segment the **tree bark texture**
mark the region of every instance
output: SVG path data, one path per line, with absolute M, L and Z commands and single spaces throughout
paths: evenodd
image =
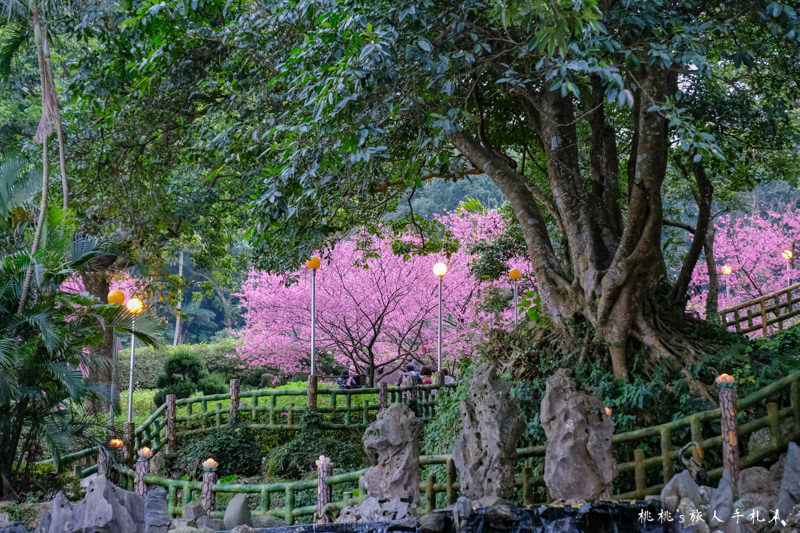
M 546 176 L 549 187 L 549 197 L 530 184 L 528 179 L 479 136 L 462 131 L 450 135 L 452 145 L 476 167 L 487 174 L 507 197 L 520 224 L 537 281 L 544 311 L 557 329 L 580 316 L 595 328 L 595 342 L 607 345 L 615 377 L 627 378 L 627 357 L 632 340 L 641 343 L 656 359 L 669 355 L 669 351 L 661 342 L 652 317 L 654 307 L 648 300 L 663 281 L 665 270 L 661 246 L 663 218 L 661 189 L 666 172 L 668 151 L 667 120 L 657 107 L 675 87 L 676 73 L 651 66 L 631 77 L 633 139 L 629 156 L 628 207 L 624 218 L 620 203 L 620 184 L 619 154 L 614 130 L 606 120 L 601 87 L 594 85 L 595 99 L 591 110 L 576 117 L 576 103 L 572 96 L 545 89 L 519 88 L 515 90 L 529 120 L 531 133 L 546 155 Z M 578 125 L 584 120 L 589 124 L 590 132 L 589 179 L 582 172 Z M 562 263 L 556 253 L 543 212 L 554 219 L 565 240 L 566 261 Z

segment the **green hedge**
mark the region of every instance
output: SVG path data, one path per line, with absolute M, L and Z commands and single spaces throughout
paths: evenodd
M 164 361 L 170 356 L 175 354 L 190 353 L 200 358 L 210 373 L 220 375 L 227 382 L 234 377 L 240 379 L 243 386 L 257 387 L 271 385 L 273 375 L 262 367 L 238 369 L 241 362 L 238 358 L 231 358 L 227 356 L 235 353 L 238 341 L 234 338 L 229 338 L 217 342 L 189 345 L 169 346 L 157 351 L 150 348 L 137 348 L 134 372 L 134 380 L 137 388 L 157 388 L 156 381 L 158 376 L 163 370 Z M 119 365 L 120 371 L 125 378 L 126 384 L 129 370 L 129 351 L 125 349 L 119 353 Z

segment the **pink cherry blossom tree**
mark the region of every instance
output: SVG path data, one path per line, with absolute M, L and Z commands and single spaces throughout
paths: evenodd
M 724 309 L 763 295 L 780 290 L 800 281 L 800 214 L 791 205 L 781 212 L 764 209 L 756 213 L 737 216 L 728 214 L 720 217 L 715 224 L 716 232 L 714 245 L 716 266 L 720 285 L 719 308 Z M 698 262 L 691 283 L 692 296 L 688 304 L 688 309 L 704 317 L 709 281 L 708 268 L 706 262 Z
M 480 304 L 489 290 L 509 282 L 477 280 L 470 275 L 471 256 L 468 251 L 470 244 L 499 235 L 503 230 L 503 218 L 497 213 L 475 214 L 459 211 L 439 218 L 460 242 L 459 250 L 449 257 L 413 256 L 406 259 L 393 254 L 388 238 L 362 235 L 358 238 L 339 243 L 317 271 L 317 350 L 331 352 L 337 361 L 367 375 L 372 384 L 377 370 L 392 371 L 409 358 L 435 367 L 437 330 L 437 278 L 431 270 L 435 261 L 443 261 L 448 267 L 443 288 L 444 323 L 443 332 L 443 362 L 451 365 L 460 358 L 472 356 L 474 344 L 484 338 L 488 328 L 495 325 L 510 327 L 513 310 L 492 314 L 483 310 Z M 244 307 L 246 326 L 236 334 L 243 339 L 236 353 L 246 365 L 271 367 L 287 375 L 308 370 L 310 347 L 310 271 L 303 269 L 284 275 L 277 275 L 251 270 L 239 296 Z M 400 238 L 414 239 L 410 234 Z

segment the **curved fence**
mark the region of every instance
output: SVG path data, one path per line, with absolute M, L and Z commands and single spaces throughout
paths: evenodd
M 615 483 L 614 499 L 630 499 L 658 493 L 680 465 L 679 452 L 683 444 L 695 440 L 700 449 L 693 449 L 696 459 L 703 455 L 710 478 L 715 482 L 722 474 L 721 460 L 720 409 L 713 409 L 677 419 L 660 425 L 614 435 L 611 446 L 618 463 L 618 474 Z M 747 441 L 754 432 L 766 428 L 768 442 L 752 450 L 739 460 L 742 469 L 781 455 L 790 441 L 800 441 L 800 370 L 738 401 L 736 405 L 740 423 L 738 429 L 740 440 Z M 318 480 L 314 479 L 264 484 L 216 484 L 210 489 L 217 494 L 218 507 L 211 516 L 220 516 L 228 498 L 237 493 L 248 493 L 255 514 L 268 514 L 282 518 L 288 524 L 309 521 L 317 508 Z M 450 454 L 420 457 L 425 477 L 420 481 L 421 511 L 436 509 L 454 503 L 459 493 L 458 475 Z M 516 471 L 517 500 L 525 505 L 548 500 L 542 473 L 546 446 L 535 446 L 516 450 L 518 461 Z M 179 515 L 185 505 L 200 496 L 202 485 L 200 481 L 175 480 L 147 475 L 142 480 L 148 486 L 163 486 L 168 490 L 169 508 L 172 515 Z M 339 510 L 362 499 L 363 495 L 358 493 L 358 481 L 366 470 L 325 476 L 324 483 L 332 488 L 333 498 L 324 508 L 329 511 Z M 224 418 L 219 408 L 206 411 L 204 417 L 215 424 L 222 423 Z M 392 401 L 409 401 L 414 388 L 398 389 Z M 125 469 L 122 473 L 122 482 L 132 489 L 135 479 L 135 472 Z M 269 416 L 270 409 L 259 410 L 257 401 L 250 405 L 257 419 Z M 136 430 L 142 442 L 152 438 L 154 434 Z M 345 392 L 344 397 L 352 397 L 353 391 L 320 391 L 320 395 Z M 338 398 L 329 407 L 329 413 L 337 413 Z M 149 427 L 155 427 L 154 422 L 159 416 L 158 412 L 151 414 Z M 435 398 L 429 398 L 431 404 L 423 407 L 432 411 Z M 373 413 L 374 409 L 367 407 L 355 411 Z M 96 466 L 82 471 L 83 476 L 93 472 Z M 264 406 L 277 408 L 270 399 Z M 363 424 L 365 419 L 363 414 L 358 423 Z M 344 409 L 342 416 L 353 411 Z M 189 403 L 204 402 L 198 398 Z M 256 393 L 255 397 L 271 396 Z M 205 397 L 206 404 L 214 397 Z M 348 407 L 356 408 L 351 400 Z

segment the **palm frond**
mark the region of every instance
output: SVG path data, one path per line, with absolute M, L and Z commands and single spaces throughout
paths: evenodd
M 14 58 L 22 46 L 30 37 L 30 33 L 18 18 L 5 25 L 10 27 L 7 31 L 5 38 L 0 45 L 0 79 L 5 80 L 11 75 L 11 64 Z
M 133 333 L 135 337 L 147 345 L 157 349 L 164 347 L 163 333 L 164 329 L 162 324 L 157 317 L 144 314 L 134 315 L 129 312 L 123 307 L 116 305 L 99 305 L 94 309 L 104 326 L 115 328 L 118 332 Z M 134 327 L 134 318 L 135 320 L 135 330 Z

